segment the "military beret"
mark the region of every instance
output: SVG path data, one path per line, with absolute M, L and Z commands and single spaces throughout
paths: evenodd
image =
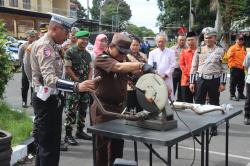
M 125 54 L 128 54 L 130 51 L 130 47 L 132 40 L 128 37 L 130 36 L 120 33 L 115 33 L 112 39 L 111 43 L 115 44 L 117 49 L 121 52 Z
M 88 31 L 79 31 L 74 35 L 78 38 L 83 37 L 87 37 L 88 38 L 90 34 Z
M 215 28 L 209 27 L 207 27 L 202 30 L 202 34 L 206 35 L 207 36 L 213 36 L 213 35 L 217 36 L 217 30 Z
M 51 21 L 61 24 L 66 30 L 70 31 L 71 28 L 74 22 L 75 24 L 76 20 L 77 19 L 71 18 L 69 18 L 58 14 L 50 13 L 50 12 L 48 13 L 52 16 L 50 21 Z
M 38 32 L 35 30 L 30 30 L 25 33 L 25 34 L 30 37 L 35 37 L 36 36 Z

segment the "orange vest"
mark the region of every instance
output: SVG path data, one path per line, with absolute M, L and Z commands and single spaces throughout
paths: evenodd
M 192 65 L 192 61 L 195 50 L 193 50 L 189 48 L 185 49 L 184 48 L 180 54 L 179 65 L 180 63 L 180 68 L 182 72 L 181 82 L 181 86 L 188 86 L 189 84 L 189 80 L 190 72 Z
M 228 64 L 229 68 L 233 68 L 232 67 L 243 69 L 244 68 L 243 66 L 243 62 L 245 58 L 246 54 L 246 51 L 244 46 L 240 47 L 237 43 L 233 45 L 228 49 L 227 53 L 228 59 Z

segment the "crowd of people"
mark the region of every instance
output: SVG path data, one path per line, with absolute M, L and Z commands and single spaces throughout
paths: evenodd
M 106 111 L 121 113 L 124 107 L 124 101 L 128 111 L 139 112 L 143 110 L 136 98 L 135 83 L 141 75 L 154 71 L 165 81 L 168 93 L 171 100 L 191 103 L 219 105 L 220 92 L 225 90 L 227 75 L 227 65 L 222 60 L 226 55 L 230 72 L 230 99 L 237 101 L 241 99 L 246 100 L 244 121 L 245 125 L 250 125 L 250 75 L 246 78 L 247 98 L 244 94 L 245 76 L 245 69 L 250 71 L 250 55 L 246 56 L 246 51 L 244 47 L 244 39 L 242 35 L 237 36 L 235 45 L 231 46 L 225 55 L 224 49 L 216 45 L 217 32 L 214 28 L 208 27 L 203 29 L 204 39 L 204 45 L 199 46 L 197 42 L 197 34 L 191 31 L 186 34 L 179 34 L 176 45 L 170 48 L 165 47 L 168 41 L 167 35 L 160 33 L 155 38 L 158 47 L 149 52 L 149 47 L 144 55 L 143 41 L 135 36 L 131 36 L 121 33 L 115 33 L 110 44 L 105 34 L 100 34 L 96 37 L 93 52 L 89 53 L 86 49 L 89 41 L 89 32 L 72 26 L 74 20 L 58 15 L 53 15 L 47 29 L 43 29 L 38 32 L 31 30 L 26 33 L 28 42 L 22 45 L 19 51 L 19 55 L 22 65 L 22 106 L 27 108 L 27 96 L 30 83 L 32 96 L 31 104 L 34 109 L 35 119 L 33 133 L 37 147 L 36 160 L 36 166 L 57 166 L 59 162 L 60 150 L 68 150 L 63 142 L 72 145 L 78 145 L 77 139 L 92 140 L 91 136 L 84 132 L 88 107 L 90 111 L 90 125 L 95 125 L 114 119 L 102 114 L 97 102 L 90 97 L 90 93 L 94 92 L 101 102 Z M 122 158 L 124 141 L 120 139 L 113 139 L 96 134 L 96 166 L 111 166 L 116 158 Z M 63 109 L 66 117 L 64 126 L 66 133 L 63 141 L 61 141 L 62 115 Z M 217 128 L 215 127 L 211 130 L 213 135 L 217 135 Z M 76 126 L 75 137 L 72 133 L 74 126 Z M 238 96 L 234 95 L 237 87 Z M 102 77 L 98 81 L 93 78 Z

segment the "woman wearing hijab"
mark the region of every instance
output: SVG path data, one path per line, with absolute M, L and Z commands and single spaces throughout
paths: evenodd
M 108 44 L 108 40 L 107 36 L 103 34 L 99 34 L 96 38 L 93 51 L 93 58 L 97 57 L 98 56 L 103 53 L 103 52 L 107 50 Z

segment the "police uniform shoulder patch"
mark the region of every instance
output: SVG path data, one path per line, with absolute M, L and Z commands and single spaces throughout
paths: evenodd
M 44 56 L 46 57 L 50 57 L 51 55 L 51 49 L 47 47 L 45 47 L 43 51 L 44 51 Z

